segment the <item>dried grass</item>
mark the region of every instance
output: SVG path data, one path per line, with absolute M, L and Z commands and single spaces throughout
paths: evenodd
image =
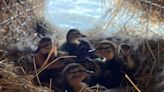
M 12 58 L 9 58 L 8 54 L 4 51 L 2 49 L 0 57 L 1 58 L 0 63 L 0 91 L 5 92 L 52 92 L 48 89 L 50 88 L 36 86 L 32 83 L 31 79 L 31 75 L 26 75 L 26 77 L 23 73 L 23 68 L 21 68 L 21 65 L 19 68 L 15 66 L 14 61 L 13 63 Z M 22 72 L 22 74 L 19 73 Z
M 24 54 L 20 51 L 25 49 L 23 48 L 30 48 L 30 46 L 39 40 L 36 36 L 35 25 L 36 27 L 37 20 L 37 16 L 35 16 L 36 11 L 41 8 L 39 8 L 43 3 L 44 2 L 39 2 L 41 3 L 36 5 L 36 2 L 34 2 L 26 0 L 0 0 L 0 49 L 4 49 L 0 51 L 0 91 L 5 92 L 52 92 L 48 89 L 50 88 L 36 86 L 32 83 L 31 78 L 32 74 L 26 74 L 28 73 L 26 68 L 32 68 L 27 63 L 29 59 L 30 55 Z M 11 49 L 9 54 L 7 51 L 3 50 L 5 49 L 9 49 L 7 48 Z M 13 46 L 17 47 L 12 50 Z

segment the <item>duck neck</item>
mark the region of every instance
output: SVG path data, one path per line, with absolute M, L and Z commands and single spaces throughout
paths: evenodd
M 75 92 L 82 92 L 82 89 L 83 91 L 86 86 L 85 84 L 81 82 L 81 83 L 74 85 L 73 88 Z

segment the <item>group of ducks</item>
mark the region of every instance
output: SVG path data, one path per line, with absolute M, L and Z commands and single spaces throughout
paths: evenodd
M 39 43 L 38 48 L 35 53 L 35 61 L 38 69 L 58 58 L 64 56 L 71 56 L 73 57 L 61 58 L 59 59 L 54 62 L 38 75 L 39 79 L 38 81 L 35 77 L 34 80 L 37 84 L 39 80 L 40 81 L 42 86 L 43 85 L 48 86 L 51 81 L 52 87 L 52 89 L 56 90 L 56 92 L 96 92 L 92 89 L 89 87 L 98 84 L 108 89 L 113 89 L 117 92 L 123 92 L 124 87 L 127 85 L 124 80 L 125 80 L 125 74 L 132 76 L 136 72 L 137 66 L 138 65 L 136 59 L 133 58 L 133 54 L 131 50 L 131 46 L 127 44 L 123 44 L 120 46 L 119 55 L 118 54 L 118 49 L 116 48 L 116 44 L 113 42 L 108 40 L 104 40 L 100 42 L 92 49 L 89 43 L 81 39 L 87 36 L 82 34 L 76 29 L 70 29 L 67 34 L 66 42 L 60 47 L 58 45 L 56 41 L 55 40 L 48 37 L 44 38 L 41 39 Z

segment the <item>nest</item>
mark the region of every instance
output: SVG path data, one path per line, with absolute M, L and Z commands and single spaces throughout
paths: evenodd
M 38 3 L 33 3 L 32 1 L 34 0 L 0 0 L 0 15 L 1 13 L 0 20 L 0 49 L 4 49 L 12 47 L 13 44 L 21 47 L 23 48 L 26 47 L 31 46 L 31 44 L 35 44 L 35 41 L 36 43 L 38 39 L 36 36 L 36 27 L 38 23 L 37 17 L 35 14 L 38 8 Z M 0 50 L 0 91 L 7 92 L 50 92 L 49 88 L 35 86 L 32 82 L 31 80 L 31 76 L 32 75 L 28 74 L 29 70 L 29 63 L 26 63 L 32 61 L 32 59 L 27 57 L 31 55 L 31 53 L 22 54 L 22 52 L 14 52 L 14 54 L 11 54 L 3 50 Z M 139 54 L 139 56 L 141 64 L 140 71 L 140 75 L 141 76 L 137 77 L 138 82 L 137 85 L 143 92 L 153 92 L 156 83 L 159 84 L 155 80 L 156 76 L 154 75 L 159 72 L 159 66 L 164 60 L 164 40 L 160 39 L 156 40 L 152 40 L 142 39 L 138 40 L 138 38 L 134 40 L 130 38 L 125 40 L 133 41 L 134 42 L 130 44 L 132 44 L 135 46 L 136 50 Z M 139 9 L 144 10 L 145 14 L 143 17 L 146 18 L 146 14 L 149 14 L 152 18 L 156 17 L 159 21 L 164 21 L 163 11 L 164 1 L 162 0 L 150 0 L 153 2 L 142 0 L 131 0 L 136 2 L 130 3 L 135 6 L 134 7 Z M 114 39 L 113 40 L 118 44 L 122 43 L 124 38 L 121 38 L 117 40 L 112 38 L 108 38 L 108 40 Z M 98 40 L 91 40 L 92 44 L 96 45 L 100 40 L 98 37 Z M 133 92 L 134 90 L 130 85 L 128 91 L 129 92 Z M 139 42 L 139 45 L 136 45 L 137 42 Z M 15 53 L 19 53 L 16 56 Z

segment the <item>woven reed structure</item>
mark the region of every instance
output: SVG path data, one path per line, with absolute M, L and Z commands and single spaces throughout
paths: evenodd
M 129 0 L 134 7 L 138 9 L 141 9 L 145 14 L 146 15 L 142 17 L 145 18 L 148 16 L 152 17 L 149 19 L 154 22 L 155 22 L 159 21 L 164 22 L 164 1 L 162 0 L 130 0 L 132 1 Z
M 2 49 L 7 48 L 12 45 L 19 43 L 21 43 L 21 45 L 28 46 L 28 44 L 26 44 L 28 41 L 33 42 L 35 42 L 35 36 L 36 31 L 35 31 L 37 20 L 43 16 L 43 14 L 41 14 L 41 12 L 44 6 L 43 7 L 44 1 L 42 0 L 33 0 L 35 1 L 29 0 L 1 0 L 0 3 L 0 39 L 0 48 Z M 37 14 L 38 16 L 35 15 Z

